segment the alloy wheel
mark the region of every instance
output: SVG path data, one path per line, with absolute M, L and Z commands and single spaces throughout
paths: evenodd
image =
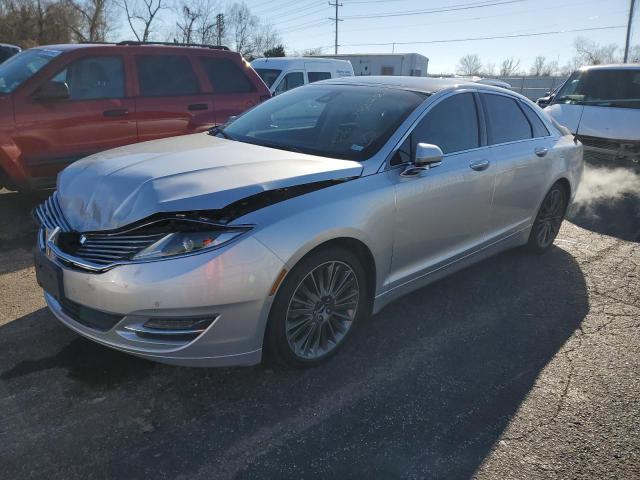
M 564 194 L 560 189 L 554 188 L 548 193 L 543 202 L 534 229 L 534 234 L 539 247 L 544 248 L 548 247 L 554 240 L 558 233 L 564 216 Z
M 305 360 L 315 360 L 326 355 L 339 345 L 350 329 L 356 316 L 360 298 L 360 288 L 357 277 L 352 267 L 342 261 L 331 261 L 319 265 L 306 275 L 296 288 L 288 305 L 285 324 L 287 341 L 293 353 L 298 357 Z

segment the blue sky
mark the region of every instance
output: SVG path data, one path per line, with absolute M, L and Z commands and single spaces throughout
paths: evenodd
M 393 45 L 371 45 L 377 43 L 426 42 L 494 36 L 529 34 L 542 32 L 597 28 L 613 26 L 626 26 L 630 0 L 341 0 L 339 32 L 340 53 L 386 53 L 392 51 Z M 626 28 L 609 29 L 515 38 L 423 44 L 415 43 L 396 45 L 395 52 L 418 52 L 430 58 L 429 73 L 454 73 L 460 56 L 470 53 L 477 53 L 485 64 L 489 61 L 497 66 L 504 58 L 513 56 L 521 61 L 521 68 L 527 70 L 536 56 L 542 55 L 564 66 L 574 55 L 573 41 L 581 35 L 601 44 L 615 43 L 623 47 Z M 323 46 L 325 53 L 333 53 L 334 25 L 328 18 L 335 14 L 334 8 L 328 5 L 328 0 L 244 0 L 250 9 L 263 20 L 271 23 L 280 33 L 289 52 Z M 168 11 L 162 15 L 163 25 L 159 30 L 174 31 L 175 15 Z M 132 37 L 124 27 L 116 36 L 126 38 Z M 640 3 L 635 14 L 634 26 L 638 29 Z M 234 0 L 217 0 L 222 9 Z M 640 44 L 640 31 L 633 36 L 633 44 Z M 378 18 L 356 18 L 362 16 L 380 14 Z M 441 9 L 455 9 L 450 11 L 432 12 Z M 432 13 L 420 13 L 430 9 Z
M 621 25 L 626 25 L 630 0 L 525 0 L 502 3 L 509 0 L 386 0 L 343 0 L 339 12 L 344 19 L 339 26 L 340 53 L 371 52 L 392 52 L 392 46 L 349 46 L 354 44 L 426 41 L 507 35 Z M 497 64 L 507 57 L 513 56 L 520 59 L 523 67 L 527 68 L 538 54 L 563 65 L 574 56 L 573 41 L 579 34 L 599 43 L 624 43 L 625 28 L 614 29 L 584 32 L 574 32 L 544 36 L 446 43 L 396 45 L 395 52 L 418 52 L 430 58 L 429 73 L 452 73 L 460 57 L 468 53 L 478 53 L 483 61 Z M 271 22 L 280 32 L 288 49 L 295 51 L 324 45 L 326 54 L 333 51 L 334 35 L 333 23 L 326 19 L 335 13 L 326 0 L 247 0 L 247 4 L 255 14 Z M 371 18 L 348 18 L 356 15 L 389 14 L 441 9 L 442 8 L 464 8 L 456 11 L 425 14 L 414 13 L 402 16 Z M 466 7 L 489 3 L 503 4 L 477 8 Z M 633 38 L 640 44 L 640 33 Z M 634 24 L 638 23 L 636 14 Z

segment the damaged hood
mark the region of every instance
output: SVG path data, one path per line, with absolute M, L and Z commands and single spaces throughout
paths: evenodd
M 119 148 L 91 156 L 74 163 L 63 171 L 58 178 L 58 197 L 65 217 L 73 229 L 80 232 L 117 229 L 160 212 L 174 212 L 220 209 L 238 200 L 266 191 L 309 183 L 360 176 L 363 168 L 359 162 L 331 159 L 222 139 L 205 134 L 197 134 L 142 143 Z

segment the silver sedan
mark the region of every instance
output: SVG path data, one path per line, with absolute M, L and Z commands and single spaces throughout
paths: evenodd
M 37 277 L 52 313 L 69 328 L 104 345 L 160 362 L 197 366 L 252 365 L 265 358 L 293 366 L 311 366 L 327 359 L 346 342 L 357 323 L 366 330 L 366 318 L 392 300 L 505 249 L 526 245 L 531 252 L 543 252 L 551 247 L 583 173 L 582 146 L 527 99 L 511 91 L 475 83 L 408 77 L 357 77 L 321 82 L 292 90 L 258 106 L 228 124 L 205 133 L 138 144 L 101 153 L 76 162 L 60 174 L 57 191 L 34 212 L 41 225 L 36 262 Z

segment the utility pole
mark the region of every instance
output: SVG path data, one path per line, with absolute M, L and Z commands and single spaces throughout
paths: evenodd
M 628 63 L 628 56 L 630 44 L 631 29 L 634 11 L 635 0 L 630 0 L 629 16 L 628 21 L 628 25 L 627 29 L 624 56 L 624 63 Z
M 329 2 L 329 5 L 335 7 L 335 18 L 329 18 L 330 20 L 335 21 L 335 41 L 334 52 L 337 56 L 338 52 L 338 22 L 342 21 L 343 20 L 339 18 L 339 7 L 343 6 L 344 5 L 337 0 L 335 0 L 335 3 L 333 3 Z
M 224 14 L 221 14 L 221 13 L 216 15 L 216 30 L 217 42 L 217 46 L 221 46 L 223 41 L 225 25 L 224 27 Z

